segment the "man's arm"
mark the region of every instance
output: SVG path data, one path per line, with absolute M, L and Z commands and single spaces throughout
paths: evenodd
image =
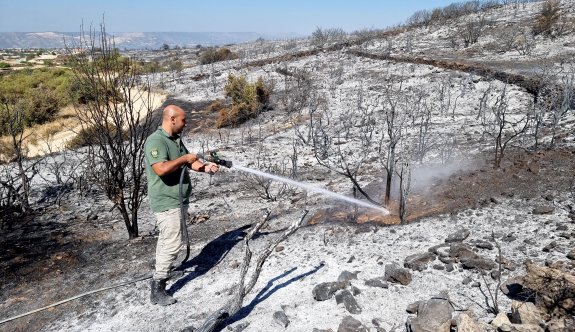
M 159 176 L 163 176 L 171 173 L 179 169 L 183 165 L 187 164 L 193 168 L 195 163 L 198 162 L 198 158 L 196 154 L 191 154 L 191 153 L 182 156 L 176 159 L 160 162 L 155 163 L 151 166 L 154 172 Z
M 217 164 L 209 162 L 207 163 L 202 163 L 201 161 L 197 160 L 196 161 L 192 163 L 191 167 L 194 171 L 199 172 L 203 172 L 213 174 L 219 171 L 219 167 Z

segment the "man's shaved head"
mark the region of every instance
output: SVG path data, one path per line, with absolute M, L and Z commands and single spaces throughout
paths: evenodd
M 178 106 L 174 105 L 169 105 L 164 108 L 162 115 L 162 126 L 166 132 L 167 132 L 171 135 L 175 134 L 179 135 L 183 130 L 186 124 L 186 115 L 183 109 Z
M 174 117 L 180 115 L 184 115 L 185 117 L 185 112 L 179 107 L 175 105 L 169 105 L 164 108 L 163 113 L 163 118 L 162 116 L 163 121 L 170 120 L 171 117 Z

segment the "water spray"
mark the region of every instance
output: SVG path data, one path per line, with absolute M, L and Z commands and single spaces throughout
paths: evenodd
M 328 190 L 320 187 L 283 177 L 253 169 L 234 164 L 234 169 L 244 172 L 253 174 L 259 176 L 285 183 L 294 186 L 299 187 L 307 191 L 313 192 L 326 195 L 339 200 L 376 210 L 380 212 L 384 215 L 388 215 L 389 211 L 382 207 L 337 193 Z

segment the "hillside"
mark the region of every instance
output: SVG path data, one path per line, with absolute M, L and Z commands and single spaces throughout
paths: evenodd
M 575 0 L 561 1 L 562 30 L 551 35 L 526 33 L 538 19 L 544 2 L 513 2 L 464 15 L 382 31 L 366 31 L 360 35 L 332 38 L 250 42 L 229 46 L 237 59 L 202 65 L 197 56 L 181 55 L 183 70 L 146 76 L 169 96 L 165 104 L 180 104 L 189 114 L 184 141 L 191 152 L 218 148 L 222 156 L 240 166 L 275 174 L 361 200 L 383 202 L 390 160 L 396 160 L 389 215 L 343 202 L 327 195 L 251 175 L 234 166 L 213 176 L 192 174 L 195 182 L 190 207 L 191 260 L 185 264 L 185 276 L 169 284 L 169 290 L 179 302 L 166 308 L 150 305 L 148 279 L 80 298 L 35 314 L 0 324 L 1 331 L 193 331 L 234 296 L 244 257 L 244 239 L 249 227 L 270 213 L 270 219 L 250 243 L 255 257 L 309 209 L 302 228 L 273 250 L 240 311 L 215 330 L 246 331 L 515 331 L 573 331 L 575 275 L 575 24 Z M 140 211 L 140 237 L 128 242 L 125 228 L 111 202 L 97 188 L 72 186 L 61 201 L 47 168 L 35 179 L 33 197 L 36 206 L 34 215 L 1 231 L 1 320 L 92 290 L 148 277 L 153 265 L 157 231 L 155 218 L 146 204 Z M 269 107 L 255 118 L 235 127 L 213 129 L 219 115 L 207 106 L 218 100 L 225 104 L 224 88 L 230 75 L 243 76 L 253 83 L 260 77 L 273 88 Z M 64 170 L 82 170 L 81 151 L 67 151 L 46 161 Z M 477 42 L 465 46 L 464 32 L 469 23 L 482 21 Z M 130 52 L 142 60 L 152 60 L 158 52 Z M 398 209 L 400 195 L 407 200 L 403 223 Z

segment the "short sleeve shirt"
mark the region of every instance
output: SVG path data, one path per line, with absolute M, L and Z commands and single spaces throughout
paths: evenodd
M 159 162 L 173 160 L 189 152 L 182 142 L 179 136 L 171 136 L 160 126 L 157 130 L 148 137 L 145 143 L 146 172 L 148 180 L 148 194 L 152 211 L 156 213 L 165 211 L 179 207 L 180 202 L 179 197 L 179 184 L 182 168 L 169 174 L 162 176 L 157 175 L 152 168 L 152 165 Z M 190 178 L 188 172 L 184 172 L 183 185 L 182 189 L 184 204 L 188 204 L 191 190 Z

